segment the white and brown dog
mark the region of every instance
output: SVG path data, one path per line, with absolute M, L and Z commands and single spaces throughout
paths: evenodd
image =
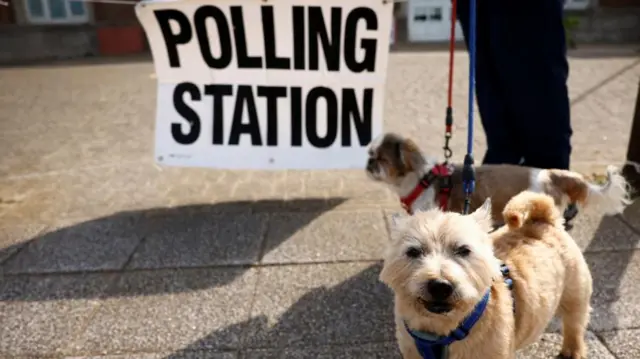
M 487 233 L 492 222 L 490 200 L 471 214 L 466 215 L 434 209 L 418 212 L 412 216 L 397 217 L 391 225 L 391 240 L 386 251 L 380 279 L 394 291 L 394 297 L 397 340 L 404 359 L 470 359 L 475 358 L 514 359 L 516 351 L 537 341 L 554 316 L 561 317 L 563 340 L 561 357 L 571 359 L 584 359 L 587 352 L 585 333 L 591 312 L 592 279 L 588 266 L 578 246 L 562 226 L 562 218 L 551 197 L 546 194 L 524 191 L 512 198 L 505 206 L 503 221 L 507 224 L 491 234 Z
M 514 196 L 524 190 L 546 193 L 553 198 L 557 207 L 562 211 L 569 204 L 577 204 L 584 208 L 597 208 L 602 214 L 611 214 L 620 213 L 629 202 L 627 181 L 612 167 L 608 168 L 606 184 L 600 185 L 590 183 L 581 174 L 568 170 L 532 168 L 514 165 L 481 165 L 475 167 L 476 186 L 470 201 L 470 211 L 477 209 L 489 197 L 492 201 L 492 217 L 497 225 L 502 223 L 501 213 L 506 203 Z M 462 213 L 464 205 L 464 199 L 462 175 L 462 165 L 450 165 L 446 167 L 435 160 L 425 157 L 418 147 L 412 140 L 393 133 L 385 133 L 374 140 L 369 147 L 369 156 L 366 166 L 366 172 L 371 179 L 388 184 L 399 196 L 403 207 L 410 213 L 420 210 L 426 210 L 438 207 L 442 209 Z

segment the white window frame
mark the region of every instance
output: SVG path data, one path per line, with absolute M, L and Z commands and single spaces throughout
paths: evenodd
M 90 19 L 89 16 L 89 9 L 85 0 L 74 0 L 82 3 L 85 10 L 83 15 L 72 15 L 71 12 L 70 0 L 63 0 L 65 4 L 65 8 L 67 16 L 65 18 L 57 19 L 51 18 L 48 0 L 38 0 L 42 3 L 44 11 L 44 16 L 41 17 L 32 15 L 30 11 L 28 0 L 23 0 L 26 16 L 29 23 L 34 24 L 81 24 L 88 23 Z
M 592 2 L 591 0 L 584 0 L 580 1 L 572 0 L 565 0 L 564 7 L 567 10 L 584 10 L 590 7 L 590 6 Z

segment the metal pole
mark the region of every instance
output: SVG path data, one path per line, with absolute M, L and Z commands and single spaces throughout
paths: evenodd
M 635 107 L 635 112 L 633 120 L 626 158 L 627 162 L 623 169 L 623 173 L 638 196 L 640 189 L 640 172 L 638 171 L 637 164 L 640 164 L 640 82 L 639 80 L 638 92 Z

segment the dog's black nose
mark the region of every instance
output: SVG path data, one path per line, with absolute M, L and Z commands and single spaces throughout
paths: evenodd
M 434 300 L 445 300 L 451 296 L 453 292 L 453 285 L 449 282 L 445 280 L 441 279 L 432 279 L 427 282 L 427 290 L 428 292 Z
M 367 170 L 371 171 L 372 170 L 375 168 L 375 160 L 373 158 L 369 158 L 367 162 L 367 167 L 366 165 Z

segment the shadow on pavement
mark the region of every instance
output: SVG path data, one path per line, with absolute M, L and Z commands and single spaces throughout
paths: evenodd
M 291 276 L 264 276 L 269 279 L 258 284 L 251 314 L 245 320 L 217 329 L 163 358 L 168 359 L 203 357 L 222 358 L 202 350 L 241 351 L 244 359 L 281 358 L 398 358 L 394 337 L 392 295 L 378 279 L 381 264 L 361 264 L 363 269 L 355 269 L 355 274 L 335 285 L 318 285 L 327 274 L 318 273 L 310 266 L 291 267 Z M 280 208 L 288 206 L 281 201 L 260 201 L 256 202 L 231 202 L 214 205 L 192 206 L 121 213 L 59 230 L 33 240 L 49 245 L 35 247 L 50 254 L 59 245 L 70 251 L 73 246 L 84 246 L 90 237 L 80 241 L 74 240 L 82 230 L 95 231 L 96 224 L 109 223 L 113 234 L 118 233 L 113 225 L 134 219 L 140 235 L 144 237 L 135 247 L 136 255 L 129 255 L 122 266 L 131 269 L 151 266 L 166 256 L 175 261 L 196 258 L 201 264 L 214 257 L 219 262 L 254 262 L 288 238 L 291 232 L 276 238 L 271 242 L 258 239 L 259 245 L 244 239 L 253 237 L 252 226 L 238 219 L 242 213 L 249 211 L 248 217 L 268 215 L 262 211 L 273 206 Z M 638 243 L 626 243 L 623 250 L 601 250 L 610 246 L 612 218 L 607 216 L 600 223 L 587 248 L 594 282 L 594 312 L 592 318 L 606 318 L 606 327 L 618 326 L 620 312 L 611 306 L 620 298 L 619 287 L 634 254 L 627 247 Z M 214 277 L 198 278 L 186 286 L 176 285 L 169 280 L 161 285 L 147 285 L 145 281 L 107 293 L 107 297 L 125 297 L 169 293 L 181 290 L 189 291 L 226 285 L 239 275 L 232 275 L 227 278 Z M 0 300 L 49 300 L 93 297 L 85 294 L 68 296 L 54 288 L 37 293 L 23 293 L 19 284 L 14 288 L 0 290 Z M 342 200 L 328 201 L 322 200 L 293 201 L 288 209 L 302 211 L 308 215 L 291 227 L 292 231 L 305 225 L 316 217 L 318 213 L 329 209 Z M 206 236 L 209 227 L 228 228 L 221 236 Z M 76 264 L 92 260 L 91 252 L 84 249 L 84 257 L 76 257 Z M 92 247 L 97 252 L 110 252 L 108 242 L 102 242 L 102 246 Z M 230 227 L 220 218 L 236 218 L 236 227 Z M 189 252 L 176 255 L 173 251 L 183 247 L 191 248 Z M 637 212 L 640 201 L 636 201 L 626 215 Z M 217 248 L 211 255 L 201 256 L 206 248 Z M 322 277 L 311 284 L 305 281 L 309 276 Z M 18 256 L 32 253 L 26 248 L 10 261 L 16 260 Z M 294 303 L 288 306 L 287 296 L 295 296 Z M 234 333 L 238 333 L 239 341 L 230 341 Z M 178 236 L 192 239 L 179 243 Z M 267 236 L 268 228 L 256 232 Z M 149 247 L 150 243 L 164 243 L 168 244 Z M 239 235 L 233 233 L 229 228 L 236 228 Z M 204 237 L 201 244 L 197 237 Z M 141 260 L 150 257 L 154 260 Z M 236 213 L 219 213 L 229 211 Z
M 381 265 L 375 264 L 338 285 L 329 288 L 317 287 L 310 290 L 278 318 L 277 322 L 270 324 L 264 315 L 255 316 L 247 321 L 217 330 L 186 347 L 167 356 L 163 359 L 182 359 L 191 358 L 210 343 L 220 343 L 229 331 L 243 332 L 239 349 L 243 354 L 242 358 L 254 359 L 279 358 L 293 359 L 306 358 L 400 358 L 395 345 L 392 294 L 377 280 Z M 617 325 L 617 314 L 609 307 L 619 299 L 616 291 L 632 258 L 633 250 L 601 252 L 598 248 L 607 247 L 612 238 L 604 232 L 611 233 L 612 217 L 605 217 L 600 223 L 586 251 L 590 252 L 610 254 L 614 264 L 589 261 L 594 281 L 594 311 L 592 318 L 609 318 L 607 325 Z M 632 206 L 640 206 L 640 201 L 636 201 Z M 382 343 L 374 347 L 370 343 Z M 357 344 L 351 349 L 348 344 Z M 552 324 L 549 329 L 554 332 Z
M 587 261 L 591 270 L 594 286 L 594 292 L 592 298 L 592 304 L 593 310 L 591 324 L 592 330 L 613 330 L 621 327 L 619 311 L 614 310 L 613 305 L 621 299 L 622 280 L 631 264 L 636 252 L 632 248 L 638 248 L 639 242 L 638 230 L 627 223 L 624 216 L 631 216 L 631 213 L 640 213 L 640 199 L 636 199 L 619 218 L 620 225 L 628 226 L 634 234 L 631 238 L 619 238 L 626 242 L 623 249 L 615 249 L 611 251 L 604 251 L 600 248 L 606 248 L 611 246 L 611 236 L 598 235 L 607 230 L 606 227 L 611 228 L 611 222 L 606 218 L 601 221 L 599 227 L 585 252 L 591 254 L 587 256 Z M 628 305 L 636 305 L 635 302 Z
M 26 289 L 27 283 L 42 274 L 79 273 L 83 274 L 98 273 L 108 274 L 122 270 L 232 266 L 246 269 L 259 262 L 263 255 L 279 245 L 318 216 L 343 202 L 344 198 L 325 199 L 277 200 L 245 201 L 151 209 L 122 212 L 53 230 L 31 239 L 26 243 L 0 249 L 0 258 L 6 258 L 1 270 L 17 280 L 0 282 L 0 301 L 34 301 L 101 297 L 100 291 L 67 290 L 63 291 L 53 288 Z M 240 269 L 235 276 L 227 276 L 198 281 L 194 287 L 176 288 L 169 286 L 135 287 L 116 293 L 106 293 L 107 296 L 135 296 L 167 293 L 184 290 L 190 291 L 225 285 L 245 271 Z M 269 231 L 268 222 L 272 211 L 281 212 L 303 212 L 293 218 L 290 224 L 275 231 Z
M 194 353 L 207 347 L 209 343 L 220 343 L 220 338 L 227 338 L 230 331 L 243 333 L 240 345 L 246 348 L 257 348 L 244 353 L 243 358 L 259 359 L 276 358 L 368 358 L 399 358 L 396 350 L 392 300 L 392 293 L 377 279 L 382 265 L 374 263 L 351 278 L 333 287 L 322 286 L 311 289 L 299 299 L 280 316 L 274 325 L 265 315 L 258 315 L 247 320 L 211 333 L 183 349 L 166 356 L 165 359 L 178 359 L 191 358 Z M 350 350 L 349 345 L 355 346 Z

